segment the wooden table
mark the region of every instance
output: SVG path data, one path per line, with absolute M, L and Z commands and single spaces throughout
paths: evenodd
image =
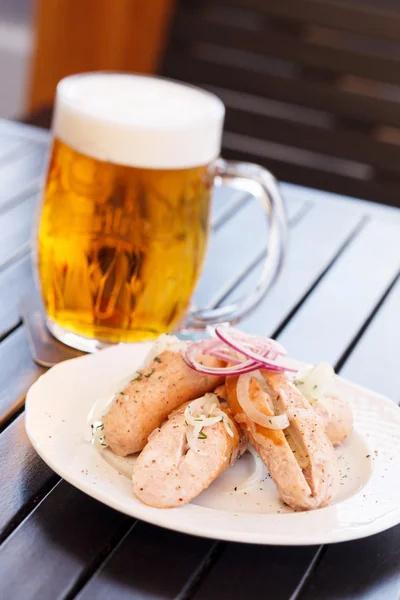
M 48 132 L 0 121 L 0 579 L 0 599 L 49 600 L 65 598 L 121 600 L 127 598 L 170 598 L 208 600 L 259 598 L 316 600 L 341 598 L 398 599 L 400 595 L 400 526 L 367 539 L 323 547 L 262 547 L 217 542 L 174 533 L 130 519 L 93 500 L 56 476 L 38 457 L 28 441 L 24 430 L 23 401 L 27 389 L 43 371 L 31 359 L 18 307 L 19 300 L 32 284 L 29 243 L 48 144 Z M 281 277 L 261 307 L 242 324 L 246 330 L 277 337 L 295 357 L 314 362 L 327 359 L 344 376 L 400 401 L 400 315 L 400 213 L 394 209 L 282 184 L 290 227 L 290 245 Z M 237 194 L 217 196 L 212 219 L 214 234 L 204 275 L 196 294 L 197 302 L 214 304 L 242 293 L 254 282 L 264 251 L 265 230 L 258 208 L 252 198 Z M 217 274 L 223 269 L 225 281 Z

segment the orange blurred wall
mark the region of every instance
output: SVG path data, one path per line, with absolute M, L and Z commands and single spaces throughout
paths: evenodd
M 167 38 L 174 10 L 174 0 L 36 0 L 34 26 L 34 47 L 30 72 L 30 82 L 28 94 L 27 111 L 32 112 L 53 104 L 56 84 L 62 77 L 74 73 L 95 70 L 114 70 L 149 73 L 156 72 L 158 67 Z

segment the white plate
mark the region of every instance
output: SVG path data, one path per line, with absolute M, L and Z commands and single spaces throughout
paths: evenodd
M 342 484 L 338 496 L 329 507 L 309 512 L 293 512 L 279 501 L 274 484 L 268 476 L 254 491 L 246 493 L 233 490 L 252 470 L 252 456 L 247 454 L 190 504 L 174 509 L 156 509 L 144 505 L 134 496 L 131 481 L 126 475 L 132 469 L 132 459 L 117 459 L 109 450 L 99 453 L 92 444 L 84 441 L 84 433 L 89 411 L 96 400 L 110 393 L 121 379 L 138 368 L 150 344 L 119 345 L 98 353 L 64 362 L 54 367 L 39 379 L 29 391 L 26 406 L 26 431 L 36 451 L 51 468 L 66 480 L 92 497 L 122 512 L 147 522 L 189 534 L 225 540 L 262 544 L 300 545 L 337 542 L 371 535 L 400 523 L 400 437 L 400 410 L 389 400 L 337 377 L 337 387 L 351 402 L 355 420 L 355 429 L 349 439 L 338 451 L 342 475 Z

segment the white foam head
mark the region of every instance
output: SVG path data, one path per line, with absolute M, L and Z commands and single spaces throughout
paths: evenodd
M 88 73 L 67 77 L 58 83 L 53 127 L 54 135 L 79 152 L 98 159 L 125 165 L 144 168 L 177 169 L 204 165 L 215 159 L 220 153 L 224 111 L 224 105 L 216 96 L 201 89 L 160 78 L 118 73 Z

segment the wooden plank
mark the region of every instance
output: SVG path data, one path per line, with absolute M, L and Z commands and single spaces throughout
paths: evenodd
M 38 127 L 17 121 L 13 121 L 8 119 L 0 119 L 0 134 L 20 139 L 23 142 L 32 141 L 47 146 L 50 140 L 51 135 L 49 131 Z
M 27 390 L 30 386 L 45 370 L 37 365 L 33 362 L 22 325 L 14 332 L 7 337 L 0 345 L 0 360 L 2 367 L 0 371 L 0 427 L 11 418 L 12 414 L 22 406 L 25 396 Z
M 37 194 L 33 194 L 20 202 L 11 208 L 6 212 L 0 215 L 0 228 L 2 240 L 0 246 L 0 269 L 13 260 L 20 256 L 28 250 L 32 232 L 33 224 L 33 217 L 38 198 Z
M 247 10 L 255 10 L 270 16 L 280 17 L 303 24 L 312 23 L 354 33 L 359 33 L 393 40 L 400 41 L 400 19 L 398 11 L 383 10 L 378 1 L 373 8 L 362 4 L 355 6 L 348 3 L 340 3 L 327 0 L 320 1 L 310 0 L 287 0 L 283 3 L 278 3 L 274 0 L 217 0 L 206 0 L 204 4 L 213 6 L 217 5 L 241 8 Z
M 246 30 L 231 24 L 227 25 L 210 21 L 197 12 L 182 11 L 175 19 L 173 38 L 178 44 L 185 44 L 188 48 L 192 47 L 194 42 L 204 42 L 226 47 L 235 48 L 265 56 L 287 60 L 303 66 L 330 70 L 334 73 L 340 74 L 349 73 L 370 79 L 376 79 L 387 83 L 400 84 L 400 76 L 399 61 L 394 57 L 389 59 L 371 55 L 364 55 L 356 51 L 334 48 L 311 43 L 271 28 L 263 27 L 258 31 Z
M 212 552 L 216 545 L 213 541 L 181 534 L 155 527 L 139 522 L 110 556 L 101 568 L 76 597 L 80 600 L 89 600 L 95 598 L 99 600 L 127 600 L 133 598 L 153 599 L 187 597 L 182 591 L 189 587 L 191 582 L 211 558 Z
M 399 317 L 400 297 L 400 282 L 397 283 L 386 299 L 342 369 L 341 374 L 346 377 L 364 386 L 380 392 L 400 404 L 400 370 L 398 364 L 398 345 L 400 338 L 400 321 Z
M 280 277 L 263 302 L 254 312 L 241 323 L 240 327 L 252 333 L 269 336 L 280 330 L 288 317 L 302 301 L 318 280 L 330 266 L 340 251 L 349 241 L 362 223 L 363 213 L 358 207 L 354 209 L 350 200 L 348 206 L 336 207 L 328 204 L 318 203 L 293 228 L 290 232 L 287 254 Z M 232 302 L 243 295 L 254 286 L 259 273 L 259 265 L 237 287 L 233 281 L 231 294 L 227 289 L 225 302 Z M 249 264 L 247 271 L 251 268 Z
M 255 111 L 250 100 L 243 99 L 240 104 L 227 92 L 221 91 L 220 96 L 227 108 L 225 124 L 228 131 L 261 139 L 265 139 L 287 145 L 291 147 L 298 148 L 363 163 L 395 172 L 400 170 L 400 148 L 388 143 L 380 142 L 365 134 L 326 127 L 318 127 L 310 124 L 306 124 L 266 115 Z
M 345 161 L 335 164 L 330 164 L 328 157 L 289 147 L 275 143 L 258 140 L 237 134 L 226 132 L 223 139 L 223 157 L 230 159 L 248 161 L 264 166 L 272 171 L 279 180 L 296 183 L 297 185 L 316 188 L 358 198 L 363 198 L 400 207 L 399 187 L 392 182 L 378 182 L 366 173 L 364 178 L 355 178 L 351 176 L 352 164 Z
M 24 148 L 30 143 L 23 142 L 10 136 L 2 135 L 0 129 L 0 166 L 4 164 L 4 162 L 11 160 L 15 156 L 24 151 Z
M 332 207 L 348 209 L 350 206 L 354 210 L 358 210 L 365 215 L 381 221 L 389 221 L 396 223 L 400 226 L 400 212 L 397 208 L 387 205 L 381 205 L 363 200 L 335 194 L 291 184 L 281 181 L 280 186 L 284 197 L 290 202 L 294 196 L 298 202 L 310 202 Z
M 369 315 L 389 284 L 397 274 L 400 267 L 399 229 L 397 224 L 371 220 L 364 228 L 316 288 L 309 299 L 304 303 L 280 337 L 281 342 L 293 356 L 311 363 L 315 363 L 324 360 L 334 364 L 338 361 L 350 342 Z M 315 220 L 315 230 L 320 225 Z
M 0 209 L 8 205 L 12 204 L 13 199 L 33 191 L 37 191 L 43 179 L 46 156 L 46 149 L 41 145 L 31 143 L 28 149 L 21 155 L 17 156 L 14 160 L 0 164 Z
M 386 99 L 364 95 L 360 93 L 350 93 L 337 86 L 305 79 L 295 74 L 288 76 L 283 76 L 263 70 L 257 70 L 254 66 L 254 61 L 248 60 L 248 68 L 236 63 L 234 57 L 229 61 L 220 59 L 218 51 L 219 47 L 210 46 L 210 56 L 197 57 L 194 53 L 179 53 L 172 50 L 168 53 L 164 63 L 163 71 L 165 75 L 203 86 L 207 84 L 231 90 L 263 97 L 325 111 L 342 118 L 351 118 L 365 121 L 369 123 L 383 123 L 400 128 L 400 103 Z
M 223 598 L 241 599 L 246 598 L 270 598 L 274 600 L 287 600 L 291 598 L 306 570 L 316 555 L 317 548 L 312 546 L 301 548 L 266 546 L 256 546 L 244 544 L 229 544 L 219 560 L 208 576 L 201 584 L 197 592 L 191 597 L 195 600 L 219 600 Z
M 22 258 L 8 268 L 0 272 L 0 340 L 10 331 L 16 327 L 20 322 L 19 303 L 23 296 L 33 284 L 31 261 L 31 257 L 25 254 Z
M 86 495 L 62 481 L 55 488 L 36 508 L 33 512 L 3 544 L 0 549 L 0 597 L 10 600 L 38 600 L 54 600 L 65 598 L 80 578 L 85 578 L 94 564 L 99 564 L 119 541 L 131 525 L 132 520 Z
M 232 217 L 226 226 L 218 230 L 211 237 L 210 244 L 202 276 L 198 284 L 193 298 L 196 305 L 204 307 L 214 305 L 214 298 L 219 297 L 231 280 L 236 277 L 238 273 L 243 273 L 266 246 L 268 238 L 268 232 L 267 221 L 263 210 L 256 200 L 252 199 L 244 204 Z M 303 208 L 303 204 L 293 203 L 287 203 L 289 221 L 295 218 Z
M 0 436 L 0 478 L 1 500 L 0 523 L 0 541 L 2 541 L 34 507 L 37 502 L 57 483 L 58 477 L 53 472 L 39 457 L 27 438 L 24 423 L 24 416 L 20 415 Z
M 354 600 L 397 600 L 400 596 L 400 580 L 399 576 L 400 566 L 400 525 L 387 531 L 368 538 L 329 546 L 322 560 L 317 566 L 315 571 L 297 597 L 303 600 L 320 600 L 324 598 Z

